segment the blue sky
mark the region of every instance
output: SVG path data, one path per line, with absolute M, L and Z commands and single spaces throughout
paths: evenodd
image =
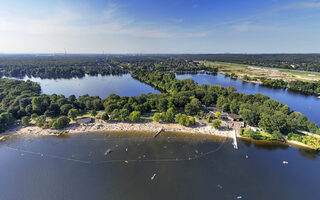
M 58 0 L 0 0 L 0 53 L 62 53 L 66 49 L 68 53 L 130 53 L 311 53 L 309 52 L 320 53 L 320 0 L 303 1 L 299 0 L 160 0 L 156 1 L 152 0 L 70 0 L 66 1 Z

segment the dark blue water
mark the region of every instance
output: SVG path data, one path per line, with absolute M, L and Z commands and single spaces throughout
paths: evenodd
M 300 112 L 308 117 L 312 121 L 320 125 L 320 99 L 313 96 L 309 96 L 289 91 L 286 89 L 277 89 L 265 87 L 258 84 L 249 83 L 239 80 L 234 80 L 221 74 L 214 75 L 202 74 L 184 74 L 175 76 L 179 79 L 192 79 L 199 84 L 220 85 L 225 87 L 230 86 L 237 88 L 237 91 L 242 93 L 249 94 L 253 94 L 260 93 L 266 95 L 287 105 L 292 109 L 296 111 Z
M 155 139 L 152 134 L 84 133 L 60 137 L 55 136 L 30 138 L 21 136 L 8 138 L 4 141 L 0 141 L 0 200 L 55 200 L 59 199 L 72 200 L 85 200 L 92 199 L 96 200 L 113 199 L 147 200 L 180 199 L 186 200 L 227 199 L 233 200 L 240 196 L 244 199 L 261 200 L 287 200 L 320 200 L 319 182 L 320 176 L 319 170 L 320 164 L 319 155 L 304 150 L 284 145 L 250 143 L 239 140 L 239 150 L 234 150 L 230 140 L 220 137 L 192 135 L 185 135 L 169 133 L 163 134 Z M 104 152 L 109 148 L 114 151 L 106 156 Z M 287 165 L 282 164 L 283 160 L 288 161 Z
M 153 93 L 160 93 L 148 85 L 138 81 L 134 79 L 129 74 L 125 74 L 120 76 L 111 76 L 113 75 L 105 76 L 100 75 L 96 76 L 89 76 L 87 75 L 83 78 L 61 79 L 52 79 L 30 78 L 26 77 L 22 80 L 30 80 L 39 83 L 44 94 L 62 94 L 66 96 L 69 96 L 73 94 L 77 96 L 88 94 L 92 96 L 99 96 L 103 98 L 107 97 L 109 94 L 114 93 L 121 96 L 137 96 L 142 94 Z

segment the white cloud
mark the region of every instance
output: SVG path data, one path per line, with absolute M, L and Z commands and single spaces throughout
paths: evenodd
M 268 31 L 276 29 L 277 28 L 272 26 L 258 25 L 253 24 L 250 22 L 246 22 L 244 23 L 232 26 L 233 29 L 240 32 L 253 31 Z
M 320 1 L 305 1 L 307 2 L 304 2 L 294 3 L 286 6 L 282 9 L 299 9 L 314 8 L 320 8 Z
M 17 33 L 35 35 L 53 35 L 57 34 L 72 35 L 80 33 L 87 34 L 125 35 L 137 37 L 156 38 L 188 37 L 202 37 L 207 36 L 210 32 L 198 32 L 192 31 L 186 32 L 182 29 L 176 26 L 172 26 L 153 28 L 150 24 L 146 26 L 138 25 L 135 22 L 134 17 L 123 15 L 119 9 L 121 7 L 116 4 L 112 3 L 101 13 L 93 15 L 86 15 L 70 10 L 63 10 L 52 16 L 39 19 L 38 17 L 34 17 L 27 14 L 21 15 L 16 15 L 13 13 L 7 13 L 0 18 L 0 30 L 2 33 Z M 172 24 L 182 23 L 183 19 L 172 19 Z M 155 22 L 153 26 L 157 26 Z

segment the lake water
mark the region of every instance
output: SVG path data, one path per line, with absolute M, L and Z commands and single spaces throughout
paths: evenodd
M 86 94 L 93 96 L 99 96 L 102 98 L 106 98 L 109 94 L 114 93 L 121 96 L 137 96 L 142 94 L 153 93 L 160 93 L 154 89 L 150 86 L 132 78 L 130 74 L 126 74 L 119 76 L 111 76 L 113 75 L 103 76 L 100 75 L 96 76 L 89 76 L 87 75 L 83 78 L 61 79 L 49 79 L 33 78 L 26 77 L 22 80 L 30 80 L 39 83 L 44 94 L 62 94 L 67 97 L 73 94 L 77 96 L 77 97 Z
M 12 136 L 0 142 L 0 199 L 9 200 L 38 200 L 75 199 L 79 200 L 96 199 L 128 199 L 132 200 L 151 199 L 155 200 L 160 199 L 236 199 L 240 196 L 244 199 L 257 199 L 261 200 L 280 199 L 299 200 L 303 199 L 314 200 L 320 199 L 319 183 L 320 177 L 319 169 L 320 165 L 319 155 L 298 148 L 281 145 L 267 144 L 262 145 L 239 141 L 239 150 L 234 150 L 230 140 L 220 137 L 186 135 L 166 133 L 156 138 L 149 134 L 133 134 L 125 133 L 121 134 L 105 133 L 84 133 L 61 137 L 51 136 L 34 138 L 19 136 Z M 110 148 L 113 152 L 105 156 L 105 151 Z M 288 161 L 288 165 L 282 164 L 283 160 Z M 247 160 L 244 155 L 248 155 Z
M 179 79 L 192 79 L 199 84 L 220 85 L 225 87 L 230 86 L 237 88 L 237 91 L 242 93 L 249 94 L 253 94 L 260 93 L 266 95 L 287 105 L 292 109 L 296 111 L 300 112 L 308 117 L 312 121 L 320 125 L 320 100 L 314 96 L 309 96 L 292 92 L 286 89 L 280 89 L 270 88 L 251 83 L 245 82 L 241 80 L 235 80 L 225 76 L 222 74 L 213 75 L 205 74 L 184 74 L 175 76 Z

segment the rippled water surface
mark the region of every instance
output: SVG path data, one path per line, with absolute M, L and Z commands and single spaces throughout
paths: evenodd
M 254 144 L 249 142 L 239 141 L 239 149 L 234 151 L 231 141 L 222 137 L 200 136 L 183 134 L 165 133 L 154 139 L 152 134 L 140 133 L 86 133 L 59 137 L 53 136 L 33 138 L 11 136 L 0 142 L 0 199 L 12 200 L 21 199 L 44 199 L 48 200 L 59 199 L 157 199 L 235 199 L 240 196 L 245 199 L 320 199 L 320 194 L 318 181 L 320 177 L 320 162 L 317 154 L 293 147 L 274 144 Z M 282 164 L 282 160 L 289 161 L 287 165 Z M 106 153 L 106 149 L 112 149 L 111 153 Z

